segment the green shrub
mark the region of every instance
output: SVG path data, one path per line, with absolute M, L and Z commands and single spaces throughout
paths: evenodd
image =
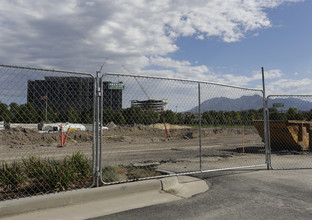
M 78 152 L 74 154 L 68 159 L 70 161 L 68 161 L 71 167 L 72 171 L 78 174 L 78 178 L 87 178 L 91 177 L 92 173 L 92 165 L 90 161 L 83 153 L 79 152 Z
M 42 179 L 45 174 L 47 164 L 45 160 L 41 160 L 39 157 L 31 156 L 27 159 L 24 159 L 22 160 L 24 167 L 26 175 L 30 178 L 33 178 Z
M 22 167 L 21 163 L 14 161 L 13 163 L 9 164 L 5 162 L 2 162 L 1 164 L 0 177 L 0 185 L 5 189 L 14 189 L 18 188 L 19 185 L 25 182 L 26 178 L 25 174 Z
M 127 171 L 124 167 L 120 166 L 112 167 L 114 166 L 106 166 L 106 167 L 102 169 L 102 173 L 103 181 L 106 182 L 114 182 L 118 181 L 127 180 Z
M 71 182 L 77 177 L 73 175 L 72 171 L 68 169 L 70 167 L 68 163 L 65 158 L 63 161 L 58 161 L 53 159 L 48 161 L 46 165 L 44 179 L 42 180 L 44 184 L 45 190 L 50 191 L 61 191 L 66 190 L 70 187 Z
M 2 162 L 0 168 L 0 200 L 7 198 L 15 198 L 19 197 L 20 193 L 32 195 L 68 190 L 79 187 L 87 183 L 91 184 L 93 163 L 81 152 L 77 152 L 70 156 L 68 156 L 61 160 L 49 159 L 41 159 L 40 157 L 32 156 L 19 162 L 14 161 L 13 163 Z M 102 177 L 105 182 L 114 182 L 147 177 L 157 175 L 157 172 L 152 169 L 120 166 L 107 166 L 102 169 Z
M 27 177 L 29 177 L 31 184 L 35 187 L 43 191 L 61 191 L 69 189 L 75 182 L 83 181 L 88 178 L 92 178 L 92 165 L 90 161 L 80 152 L 78 152 L 69 157 L 67 157 L 62 160 L 55 160 L 53 159 L 43 160 L 38 157 L 32 156 L 27 159 L 23 159 L 23 164 Z

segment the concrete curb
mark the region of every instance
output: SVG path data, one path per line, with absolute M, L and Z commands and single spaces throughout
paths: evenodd
M 114 213 L 131 209 L 143 207 L 147 205 L 153 205 L 183 199 L 208 190 L 209 188 L 206 182 L 197 178 L 188 176 L 174 176 L 168 178 L 148 180 L 100 187 L 45 195 L 0 202 L 0 217 L 6 217 L 10 219 L 40 219 L 39 216 L 43 218 L 47 215 L 51 217 L 62 214 L 60 219 L 81 219 Z
M 186 176 L 175 176 L 177 177 L 173 177 L 161 179 L 162 185 L 162 190 L 166 192 L 182 198 L 187 198 L 206 191 L 210 189 L 206 182 L 200 179 L 194 177 Z
M 113 185 L 100 187 L 96 188 L 84 189 L 73 191 L 56 193 L 54 194 L 42 195 L 34 197 L 25 198 L 7 201 L 0 202 L 0 217 L 17 214 L 44 209 L 65 206 L 99 200 L 103 199 L 107 199 L 119 197 L 135 193 L 149 191 L 161 191 L 162 187 L 161 180 L 148 180 L 140 182 L 135 182 L 123 184 Z

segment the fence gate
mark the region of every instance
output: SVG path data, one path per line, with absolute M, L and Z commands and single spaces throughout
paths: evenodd
M 21 67 L 0 65 L 0 168 L 0 201 L 48 193 L 87 187 L 92 185 L 94 167 L 93 156 L 93 140 L 94 96 L 95 78 L 91 74 L 74 72 L 50 70 Z M 60 132 L 61 126 L 63 132 Z
M 268 103 L 270 108 L 269 115 L 269 127 L 271 155 L 271 165 L 273 169 L 281 169 L 312 168 L 312 114 L 312 95 L 278 95 L 276 96 L 268 96 Z
M 246 167 L 266 166 L 264 143 L 253 126 L 252 120 L 263 120 L 263 95 L 262 90 L 257 90 L 196 81 L 155 77 L 108 73 L 101 78 L 101 89 L 100 113 L 101 125 L 99 162 L 101 181 L 105 184 L 174 175 L 189 174 Z M 243 102 L 247 102 L 247 108 L 242 108 Z

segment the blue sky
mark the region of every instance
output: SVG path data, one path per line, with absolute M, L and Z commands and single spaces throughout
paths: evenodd
M 228 74 L 249 76 L 254 71 L 260 70 L 263 65 L 266 70 L 276 69 L 281 70 L 284 75 L 282 78 L 286 79 L 295 80 L 305 78 L 311 78 L 312 74 L 312 45 L 311 41 L 312 37 L 312 0 L 298 3 L 289 3 L 273 9 L 266 10 L 268 17 L 271 21 L 272 27 L 262 29 L 250 32 L 240 41 L 228 43 L 216 38 L 204 40 L 197 40 L 192 37 L 183 37 L 178 39 L 177 44 L 181 49 L 170 55 L 171 58 L 179 60 L 188 60 L 194 64 L 199 64 L 207 65 L 214 72 L 220 74 Z M 254 82 L 250 86 L 256 86 L 258 82 Z
M 312 0 L 201 0 L 187 1 L 161 0 L 157 1 L 137 0 L 130 1 L 120 0 L 111 1 L 105 0 L 72 0 L 38 1 L 32 0 L 20 1 L 2 0 L 0 4 L 0 63 L 4 64 L 81 71 L 93 73 L 108 59 L 103 69 L 104 72 L 128 73 L 122 66 L 123 65 L 133 73 L 156 76 L 200 80 L 261 89 L 261 66 L 265 68 L 268 94 L 312 94 L 312 42 Z

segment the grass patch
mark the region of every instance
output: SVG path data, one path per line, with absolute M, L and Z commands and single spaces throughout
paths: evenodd
M 3 200 L 48 193 L 81 188 L 89 185 L 92 180 L 92 164 L 89 159 L 81 153 L 79 152 L 60 160 L 48 159 L 42 159 L 38 157 L 32 156 L 19 162 L 15 161 L 11 163 L 2 162 L 0 169 L 0 200 Z
M 42 159 L 38 157 L 32 156 L 21 161 L 15 161 L 11 163 L 2 162 L 0 168 L 0 201 L 17 198 L 63 191 L 87 187 L 91 186 L 92 180 L 92 174 L 93 170 L 92 163 L 85 155 L 79 152 L 60 160 L 48 159 Z M 132 180 L 159 175 L 162 175 L 151 168 L 138 168 L 130 166 L 107 166 L 102 169 L 102 177 L 105 182 L 114 182 Z

